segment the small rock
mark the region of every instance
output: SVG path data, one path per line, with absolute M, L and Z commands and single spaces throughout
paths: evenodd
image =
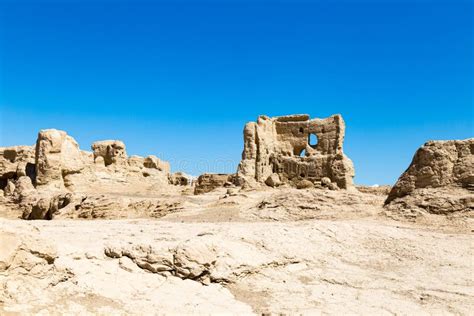
M 321 185 L 324 186 L 329 186 L 331 183 L 331 179 L 327 177 L 323 177 L 321 180 Z
M 276 187 L 280 185 L 281 185 L 281 183 L 280 176 L 278 174 L 274 173 L 268 177 L 264 183 L 271 187 Z
M 15 187 L 15 185 L 12 180 L 8 180 L 6 185 L 4 189 L 4 195 L 6 196 L 10 196 L 14 193 Z
M 297 189 L 301 189 L 312 188 L 314 187 L 313 183 L 311 181 L 304 179 L 306 180 L 302 180 L 297 183 Z
M 236 196 L 238 194 L 238 190 L 235 188 L 228 188 L 226 193 L 228 194 L 226 195 L 232 196 Z

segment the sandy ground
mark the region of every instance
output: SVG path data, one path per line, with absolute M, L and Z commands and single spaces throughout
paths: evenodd
M 299 314 L 442 314 L 469 315 L 474 308 L 473 265 L 474 241 L 471 222 L 467 221 L 447 223 L 444 217 L 421 223 L 392 220 L 382 213 L 383 196 L 346 192 L 294 190 L 254 192 L 231 195 L 219 191 L 203 196 L 182 196 L 182 207 L 159 219 L 135 218 L 108 220 L 81 220 L 61 219 L 49 221 L 26 221 L 4 217 L 0 222 L 0 314 L 21 313 L 56 314 L 251 314 L 274 313 Z

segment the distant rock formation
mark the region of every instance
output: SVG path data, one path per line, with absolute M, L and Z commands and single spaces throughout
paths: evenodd
M 400 177 L 391 190 L 384 204 L 390 209 L 416 209 L 430 213 L 439 214 L 451 213 L 457 211 L 474 211 L 474 194 L 470 191 L 474 191 L 474 138 L 463 140 L 437 141 L 428 142 L 418 149 L 409 167 Z
M 95 162 L 98 159 L 103 160 L 106 167 L 107 166 L 113 164 L 126 164 L 127 160 L 127 154 L 125 149 L 125 145 L 122 141 L 116 140 L 106 140 L 104 141 L 100 141 L 93 143 L 91 147 L 93 151 L 94 158 Z
M 345 129 L 345 125 L 341 115 L 334 115 L 325 119 L 310 119 L 308 114 L 274 117 L 260 116 L 256 122 L 250 122 L 245 125 L 244 132 L 244 148 L 241 161 L 238 170 L 238 175 L 248 182 L 266 183 L 267 185 L 274 186 L 284 183 L 297 187 L 302 186 L 309 181 L 315 184 L 321 184 L 322 178 L 327 178 L 340 188 L 345 189 L 353 187 L 354 168 L 352 162 L 343 152 L 343 144 Z

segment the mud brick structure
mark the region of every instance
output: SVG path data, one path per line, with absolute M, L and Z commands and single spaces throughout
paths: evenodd
M 343 145 L 345 129 L 345 125 L 341 115 L 334 115 L 325 119 L 310 119 L 309 115 L 301 114 L 275 117 L 260 116 L 256 122 L 250 122 L 245 125 L 244 132 L 244 149 L 241 162 L 238 168 L 238 175 L 248 181 L 255 181 L 259 183 L 287 183 L 296 186 L 300 181 L 308 180 L 314 183 L 320 182 L 324 178 L 328 178 L 340 188 L 345 189 L 353 186 L 354 169 L 351 161 L 343 152 Z

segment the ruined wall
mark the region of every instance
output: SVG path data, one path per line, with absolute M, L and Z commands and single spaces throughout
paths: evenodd
M 211 174 L 205 173 L 198 177 L 194 192 L 196 195 L 210 192 L 219 187 L 223 187 L 227 184 L 231 184 L 233 180 L 234 174 Z
M 50 219 L 62 212 L 69 211 L 66 207 L 75 207 L 82 203 L 88 195 L 118 193 L 152 195 L 173 190 L 170 179 L 170 164 L 153 156 L 144 157 L 136 156 L 127 157 L 125 143 L 118 141 L 99 141 L 92 145 L 93 152 L 84 151 L 80 149 L 78 143 L 64 131 L 49 129 L 39 131 L 36 146 L 20 146 L 0 148 L 0 194 L 11 203 L 17 205 L 23 211 L 22 217 L 26 219 Z
M 6 147 L 0 148 L 0 189 L 5 189 L 9 183 L 12 185 L 14 181 L 23 176 L 27 176 L 34 180 L 35 176 L 35 150 L 34 146 L 14 146 L 10 147 Z
M 115 188 L 120 189 L 131 184 L 135 184 L 152 189 L 169 183 L 170 166 L 168 162 L 163 161 L 152 155 L 145 158 L 137 156 L 127 157 L 125 145 L 122 141 L 99 141 L 92 145 L 93 152 L 84 151 L 80 149 L 78 143 L 70 136 L 66 132 L 54 129 L 48 129 L 39 131 L 35 146 L 0 147 L 0 189 L 4 189 L 8 186 L 8 192 L 14 191 L 15 181 L 27 175 L 36 189 L 45 190 L 94 191 L 101 189 L 111 191 Z
M 314 182 L 320 182 L 322 178 L 327 177 L 340 188 L 346 189 L 353 186 L 354 169 L 351 160 L 343 154 L 343 145 L 345 125 L 341 115 L 334 115 L 325 119 L 310 119 L 309 114 L 274 117 L 260 116 L 256 122 L 247 123 L 244 129 L 244 149 L 241 162 L 238 169 L 238 174 L 247 180 L 263 183 L 270 177 L 278 176 L 283 183 L 288 183 L 296 186 L 299 181 L 306 180 Z M 312 143 L 312 138 L 318 140 Z

